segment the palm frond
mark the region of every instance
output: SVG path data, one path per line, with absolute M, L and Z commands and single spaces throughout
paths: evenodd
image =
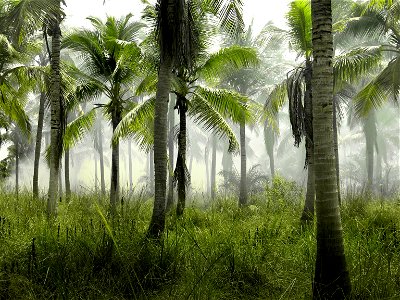
M 217 134 L 220 138 L 224 137 L 228 138 L 229 142 L 229 152 L 237 152 L 239 149 L 239 144 L 234 133 L 224 118 L 209 102 L 199 95 L 195 95 L 194 99 L 189 102 L 188 114 L 193 118 L 194 122 L 202 126 L 206 131 L 211 131 L 213 134 Z
M 312 36 L 311 32 L 312 28 L 311 11 L 311 2 L 308 0 L 296 0 L 291 2 L 289 11 L 287 15 L 288 22 L 290 30 L 291 44 L 297 52 L 302 52 L 307 57 L 311 57 L 312 49 Z
M 96 111 L 93 109 L 87 113 L 80 116 L 71 122 L 66 126 L 65 132 L 63 138 L 63 151 L 70 149 L 76 145 L 93 126 L 95 122 L 96 116 Z

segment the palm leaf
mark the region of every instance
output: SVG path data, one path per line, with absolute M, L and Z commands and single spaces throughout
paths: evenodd
M 95 122 L 96 116 L 96 111 L 93 109 L 87 113 L 80 116 L 71 122 L 66 126 L 65 132 L 63 138 L 63 151 L 70 149 L 76 145 L 93 126 Z

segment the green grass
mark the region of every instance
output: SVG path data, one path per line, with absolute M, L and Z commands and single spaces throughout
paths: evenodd
M 11 194 L 3 194 L 0 199 L 0 299 L 224 299 L 310 299 L 315 257 L 315 236 L 313 226 L 303 228 L 299 220 L 301 214 L 303 198 L 300 190 L 294 185 L 278 179 L 274 188 L 254 197 L 251 205 L 239 210 L 235 199 L 219 199 L 206 207 L 195 199 L 181 220 L 172 215 L 168 217 L 164 239 L 159 243 L 146 240 L 145 235 L 151 215 L 152 199 L 131 199 L 118 207 L 118 215 L 113 221 L 107 217 L 106 200 L 99 201 L 95 194 L 74 196 L 69 203 L 59 202 L 57 218 L 49 222 L 46 217 L 44 200 L 33 200 L 30 194 L 20 195 L 19 201 Z M 353 286 L 352 299 L 400 299 L 400 199 L 367 202 L 361 197 L 353 197 L 342 206 L 342 215 L 347 259 Z

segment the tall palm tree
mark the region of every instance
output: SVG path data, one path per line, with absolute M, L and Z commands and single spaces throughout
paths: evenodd
M 349 295 L 351 286 L 345 258 L 337 185 L 333 145 L 333 91 L 334 87 L 333 64 L 333 54 L 332 17 L 331 0 L 312 0 L 311 4 L 312 12 L 312 36 L 313 50 L 312 81 L 313 115 L 313 131 L 314 153 L 316 198 L 317 232 L 317 251 L 313 289 L 313 299 L 344 299 Z
M 142 23 L 130 22 L 131 15 L 130 14 L 118 20 L 109 16 L 104 24 L 100 19 L 93 17 L 89 18 L 94 29 L 90 30 L 79 30 L 66 36 L 63 42 L 66 47 L 81 53 L 84 57 L 81 74 L 90 84 L 91 93 L 87 93 L 88 96 L 104 93 L 109 99 L 109 103 L 103 106 L 105 114 L 111 119 L 113 132 L 115 130 L 122 118 L 125 102 L 130 99 L 125 99 L 129 86 L 134 78 L 137 74 L 138 64 L 141 52 L 137 45 L 136 39 L 138 31 L 142 27 Z M 110 197 L 111 212 L 114 213 L 117 201 L 119 198 L 119 147 L 118 143 L 112 143 L 112 150 L 111 178 Z
M 148 232 L 150 237 L 159 237 L 164 230 L 165 222 L 166 192 L 167 168 L 166 162 L 167 154 L 166 146 L 167 144 L 167 127 L 168 97 L 170 89 L 171 77 L 171 70 L 183 67 L 190 68 L 192 64 L 191 57 L 192 49 L 190 49 L 190 36 L 192 33 L 190 29 L 187 8 L 198 2 L 194 0 L 180 0 L 176 1 L 170 0 L 158 0 L 156 6 L 158 41 L 160 53 L 157 88 L 155 104 L 154 133 L 154 157 L 155 179 L 155 196 L 152 217 Z M 241 26 L 243 23 L 241 16 L 241 2 L 237 0 L 208 0 L 201 3 L 206 6 L 210 12 L 220 17 L 222 27 L 229 28 L 232 32 L 237 25 Z M 186 2 L 190 3 L 187 7 Z

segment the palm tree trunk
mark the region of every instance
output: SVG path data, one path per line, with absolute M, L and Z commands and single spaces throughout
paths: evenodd
M 169 122 L 168 145 L 169 166 L 168 187 L 167 208 L 166 206 L 167 213 L 172 208 L 174 201 L 174 191 L 173 178 L 174 156 L 174 134 L 175 116 L 175 112 L 174 105 L 175 107 L 176 98 L 175 94 L 171 93 L 169 101 L 169 111 L 168 118 Z
M 167 118 L 168 108 L 168 98 L 170 90 L 170 83 L 171 79 L 170 75 L 172 68 L 172 61 L 170 55 L 165 55 L 161 61 L 159 70 L 155 106 L 154 129 L 154 160 L 155 182 L 155 191 L 154 204 L 152 216 L 148 231 L 148 236 L 155 238 L 159 238 L 164 231 L 165 223 L 166 201 L 167 162 L 167 132 L 168 122 Z
M 245 122 L 241 122 L 240 125 L 240 150 L 241 162 L 240 179 L 240 183 L 239 202 L 239 206 L 245 206 L 247 203 L 247 197 L 248 199 L 247 190 L 247 181 L 246 150 L 246 133 L 245 126 L 246 128 Z
M 95 174 L 95 192 L 97 195 L 98 191 L 98 172 L 97 157 L 96 153 L 94 153 L 94 158 Z
M 60 168 L 58 176 L 58 182 L 59 186 L 58 195 L 59 201 L 61 202 L 63 194 L 62 176 L 62 164 L 60 161 Z
M 40 96 L 39 111 L 37 130 L 35 147 L 34 162 L 33 185 L 33 194 L 34 198 L 38 198 L 39 194 L 39 171 L 40 157 L 42 138 L 43 126 L 44 120 L 45 102 L 46 96 L 44 92 L 41 92 Z
M 99 152 L 100 172 L 101 192 L 102 196 L 104 197 L 106 193 L 105 185 L 105 181 L 104 162 L 103 143 L 102 127 L 102 123 L 100 119 L 98 131 L 98 140 Z
M 182 215 L 184 211 L 186 199 L 186 153 L 186 140 L 187 136 L 186 131 L 186 100 L 183 96 L 178 96 L 178 104 L 180 119 L 179 131 L 178 140 L 178 154 L 176 168 L 178 191 L 177 214 L 178 217 Z
M 51 68 L 51 87 L 50 92 L 51 114 L 50 150 L 50 168 L 49 185 L 47 207 L 47 212 L 49 216 L 54 216 L 56 213 L 58 186 L 59 168 L 61 155 L 62 127 L 62 107 L 61 103 L 60 66 L 61 36 L 61 33 L 59 21 L 59 15 L 51 21 L 52 36 Z M 58 0 L 58 5 L 60 5 L 60 1 Z
M 150 192 L 153 196 L 154 192 L 154 151 L 152 148 L 149 153 L 149 178 Z
M 313 220 L 314 216 L 315 191 L 314 156 L 313 133 L 313 117 L 312 86 L 312 65 L 311 61 L 308 57 L 306 61 L 306 66 L 305 77 L 306 87 L 304 99 L 305 120 L 306 142 L 305 141 L 306 152 L 308 173 L 307 180 L 307 187 L 305 203 L 301 218 L 301 222 L 308 222 Z
M 312 0 L 312 18 L 313 66 L 312 88 L 313 110 L 313 130 L 315 177 L 317 225 L 317 248 L 315 274 L 313 285 L 313 299 L 345 299 L 349 294 L 351 289 L 349 276 L 346 264 L 343 241 L 341 219 L 338 198 L 333 143 L 333 71 L 332 64 L 333 52 L 332 19 L 331 0 Z
M 211 187 L 210 185 L 211 191 L 211 199 L 214 200 L 215 200 L 216 194 L 216 157 L 217 139 L 215 135 L 213 135 L 212 140 L 212 154 L 211 173 Z
M 66 197 L 66 201 L 69 201 L 71 196 L 70 176 L 70 154 L 69 150 L 66 150 L 64 154 L 64 169 L 65 185 Z
M 269 159 L 270 169 L 271 175 L 271 179 L 273 179 L 275 175 L 275 168 L 274 155 L 274 151 L 275 137 L 273 129 L 269 125 L 267 121 L 266 121 L 264 125 L 264 140 L 267 152 Z
M 337 112 L 337 108 L 336 110 L 337 101 L 335 97 L 334 96 L 333 111 L 333 131 L 334 143 L 335 163 L 337 180 L 338 196 L 339 207 L 341 204 L 341 196 L 340 177 L 339 161 L 338 140 L 338 133 Z
M 116 205 L 119 198 L 119 143 L 112 143 L 112 151 L 111 174 L 110 198 L 111 215 L 114 215 L 116 211 Z M 121 119 L 121 114 L 119 109 L 115 109 L 112 113 L 112 122 L 113 134 Z
M 133 190 L 133 180 L 132 163 L 132 152 L 131 141 L 132 140 L 128 139 L 128 164 L 129 182 L 129 194 L 131 194 Z

